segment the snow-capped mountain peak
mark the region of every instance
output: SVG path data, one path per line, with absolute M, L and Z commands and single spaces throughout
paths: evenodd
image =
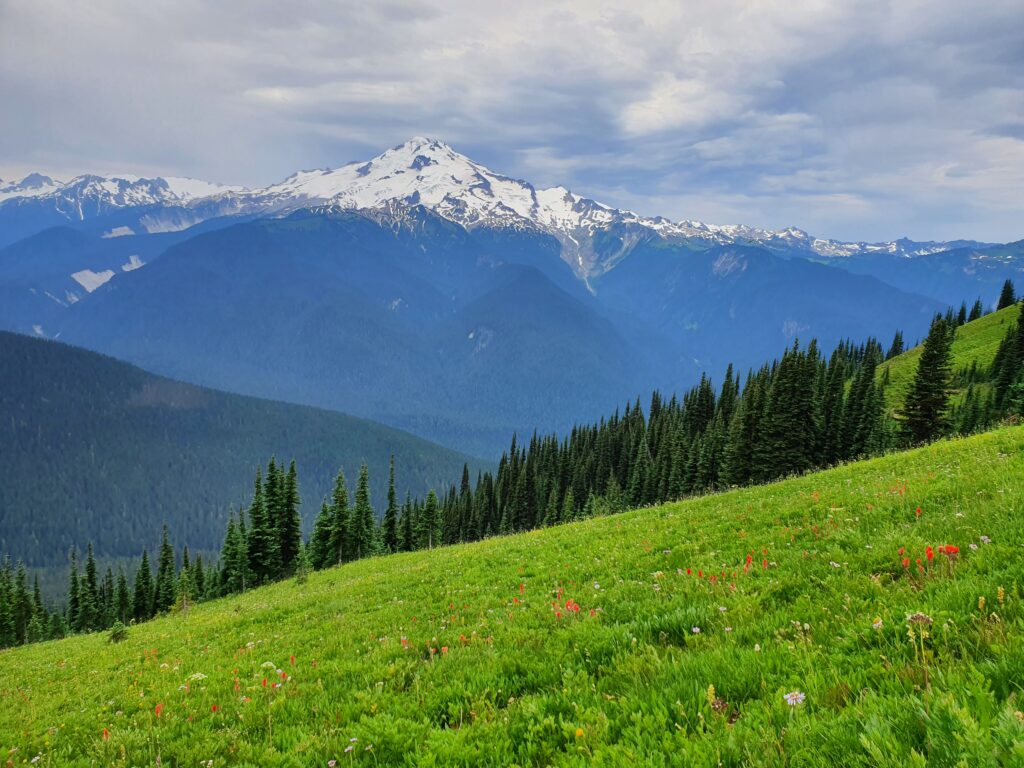
M 51 193 L 60 187 L 61 183 L 47 176 L 37 173 L 31 173 L 18 182 L 5 182 L 0 179 L 0 201 L 17 197 L 37 197 Z
M 308 207 L 394 211 L 395 206 L 421 205 L 467 228 L 484 226 L 535 230 L 554 236 L 561 244 L 563 257 L 583 279 L 609 270 L 639 242 L 649 238 L 694 242 L 697 247 L 718 244 L 755 244 L 774 249 L 833 257 L 886 253 L 911 257 L 943 250 L 953 244 L 896 241 L 891 243 L 851 243 L 815 238 L 795 226 L 773 231 L 740 225 L 712 225 L 697 221 L 647 217 L 582 197 L 561 186 L 544 189 L 493 171 L 436 139 L 417 136 L 367 161 L 353 162 L 338 168 L 297 172 L 281 182 L 262 189 L 249 190 L 178 177 L 159 178 L 79 176 L 64 184 L 35 173 L 16 183 L 0 183 L 0 206 L 29 198 L 50 205 L 69 220 L 80 220 L 125 209 L 146 210 L 139 219 L 111 229 L 109 235 L 133 233 L 132 227 L 151 232 L 185 228 L 210 217 L 243 214 L 275 214 Z

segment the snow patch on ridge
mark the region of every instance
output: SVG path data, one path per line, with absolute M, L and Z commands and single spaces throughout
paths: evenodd
M 113 270 L 104 270 L 100 272 L 94 272 L 88 268 L 72 274 L 71 277 L 77 282 L 90 294 L 109 281 L 115 274 Z M 76 295 L 74 301 L 79 299 Z

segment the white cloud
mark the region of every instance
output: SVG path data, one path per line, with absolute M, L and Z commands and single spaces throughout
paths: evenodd
M 374 3 L 177 0 L 129 4 L 113 1 L 9 0 L 0 5 L 0 176 L 8 179 L 38 168 L 61 178 L 85 171 L 184 175 L 252 186 L 279 180 L 297 168 L 334 166 L 365 157 L 416 134 L 437 135 L 499 171 L 547 185 L 561 183 L 600 200 L 672 216 L 775 226 L 795 224 L 822 235 L 877 239 L 903 234 L 1011 239 L 1024 234 L 1021 190 L 1024 87 L 1024 6 L 1017 0 L 990 0 L 966 13 L 955 0 L 855 1 L 640 0 L 627 6 L 611 0 L 554 4 L 533 0 L 512 4 L 402 0 Z

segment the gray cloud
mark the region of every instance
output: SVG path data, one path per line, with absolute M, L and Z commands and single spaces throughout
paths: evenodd
M 793 224 L 825 236 L 859 239 L 958 237 L 1003 240 L 1024 237 L 1024 43 L 1024 8 L 1018 0 L 995 0 L 971 7 L 969 18 L 955 0 L 839 3 L 820 0 L 751 3 L 737 0 L 563 3 L 385 2 L 224 3 L 199 0 L 76 3 L 47 0 L 0 0 L 0 178 L 40 169 L 62 177 L 86 171 L 178 174 L 251 185 L 270 184 L 298 168 L 333 166 L 367 156 L 416 134 L 436 135 L 495 169 L 542 185 L 563 184 L 583 194 L 650 214 L 777 227 Z

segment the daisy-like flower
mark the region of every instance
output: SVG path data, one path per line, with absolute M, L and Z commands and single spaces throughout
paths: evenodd
M 876 617 L 871 626 L 876 630 L 880 630 L 883 626 L 883 621 L 880 617 Z
M 727 611 L 727 607 L 723 606 L 721 606 L 720 605 L 719 610 L 721 613 L 725 613 Z
M 327 764 L 328 768 L 334 768 L 337 764 L 337 760 L 335 759 L 331 759 L 327 761 Z
M 693 627 L 692 628 L 692 633 L 696 635 L 701 633 L 701 631 L 700 627 L 695 626 Z
M 727 633 L 731 633 L 733 630 L 734 629 L 730 626 L 728 626 L 724 628 L 724 631 Z
M 805 701 L 806 695 L 800 691 L 793 691 L 784 695 L 784 699 L 789 706 L 796 706 L 803 703 Z
M 983 534 L 980 538 L 981 543 L 986 544 L 986 545 L 991 543 L 991 539 L 987 536 Z

